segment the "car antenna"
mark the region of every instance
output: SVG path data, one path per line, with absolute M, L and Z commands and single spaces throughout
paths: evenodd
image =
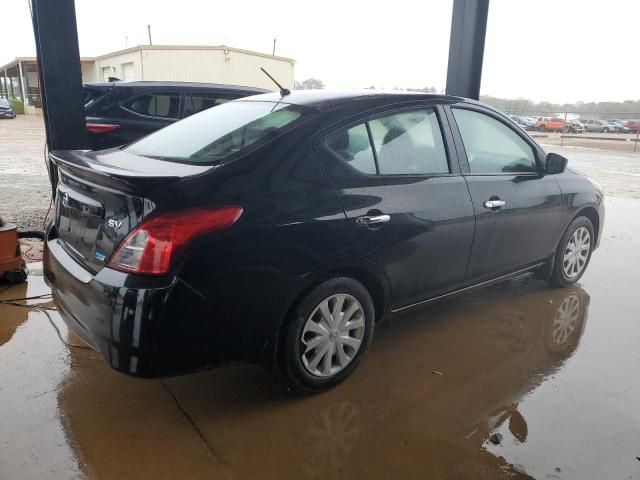
M 291 92 L 289 89 L 282 87 L 282 85 L 271 75 L 262 67 L 259 68 L 279 87 L 281 96 L 289 95 Z

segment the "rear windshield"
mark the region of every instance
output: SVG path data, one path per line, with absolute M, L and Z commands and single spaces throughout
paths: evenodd
M 163 160 L 197 164 L 208 164 L 217 163 L 243 151 L 253 144 L 267 141 L 291 126 L 304 114 L 300 107 L 275 102 L 249 102 L 235 101 L 226 103 L 198 113 L 155 132 L 125 148 L 130 153 Z

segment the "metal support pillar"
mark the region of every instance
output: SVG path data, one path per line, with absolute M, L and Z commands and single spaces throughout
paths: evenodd
M 13 82 L 13 77 L 9 77 L 9 83 L 11 98 L 15 98 L 15 94 Z
M 22 101 L 25 106 L 28 105 L 28 100 L 26 97 L 26 95 L 24 83 L 24 79 L 22 65 L 21 61 L 19 61 L 18 64 L 19 83 L 20 89 L 20 94 Z
M 46 129 L 47 143 L 50 150 L 67 149 L 83 149 L 88 148 L 85 120 L 79 51 L 74 0 L 31 0 L 33 15 L 32 19 L 36 46 L 43 113 Z
M 454 0 L 449 51 L 446 91 L 448 95 L 461 96 L 478 100 L 480 89 L 489 0 Z

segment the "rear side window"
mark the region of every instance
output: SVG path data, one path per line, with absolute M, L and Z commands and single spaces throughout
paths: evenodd
M 165 118 L 177 118 L 178 116 L 180 101 L 180 97 L 179 93 L 154 93 L 152 94 L 147 94 L 136 97 L 126 102 L 123 107 L 129 110 L 142 115 Z
M 98 89 L 83 87 L 83 101 L 85 108 L 92 105 L 99 99 L 108 92 L 108 89 L 102 90 L 104 89 Z
M 265 102 L 250 102 L 234 101 L 206 110 L 174 123 L 145 137 L 125 148 L 129 153 L 170 161 L 197 164 L 215 164 L 232 156 L 241 153 L 254 144 L 268 141 L 288 129 L 293 127 L 298 119 L 306 113 L 304 108 L 281 103 Z
M 346 130 L 342 130 L 329 135 L 324 144 L 340 159 L 362 173 L 386 175 L 433 175 L 450 173 L 447 157 L 440 128 L 435 110 L 431 109 L 422 109 L 413 111 L 399 113 L 373 119 Z
M 454 108 L 453 111 L 464 145 L 471 173 L 484 173 L 488 174 L 503 173 L 537 172 L 535 157 L 533 148 L 513 130 L 497 120 L 485 114 L 469 110 Z
M 336 132 L 332 134 L 325 140 L 325 144 L 338 158 L 357 170 L 366 174 L 376 174 L 376 165 L 372 147 L 368 135 L 366 124 L 362 123 L 354 127 Z
M 227 102 L 236 97 L 232 98 L 223 94 L 209 93 L 204 93 L 195 92 L 191 93 L 187 92 L 184 98 L 183 117 L 187 117 L 193 114 Z

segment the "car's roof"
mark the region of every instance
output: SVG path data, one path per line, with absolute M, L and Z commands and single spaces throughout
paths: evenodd
M 395 101 L 406 101 L 432 99 L 453 102 L 465 101 L 474 102 L 474 101 L 458 97 L 443 95 L 438 95 L 415 92 L 394 91 L 390 92 L 371 90 L 337 91 L 325 90 L 296 90 L 284 96 L 277 92 L 273 92 L 242 99 L 244 101 L 269 101 L 311 107 L 320 110 L 339 104 L 362 100 L 388 100 L 390 104 Z
M 183 88 L 230 90 L 239 90 L 258 93 L 266 93 L 271 91 L 269 90 L 255 87 L 234 85 L 219 84 L 200 82 L 163 81 L 118 81 L 114 82 L 102 82 L 86 83 L 85 86 L 104 87 L 118 86 L 127 87 L 152 87 Z

